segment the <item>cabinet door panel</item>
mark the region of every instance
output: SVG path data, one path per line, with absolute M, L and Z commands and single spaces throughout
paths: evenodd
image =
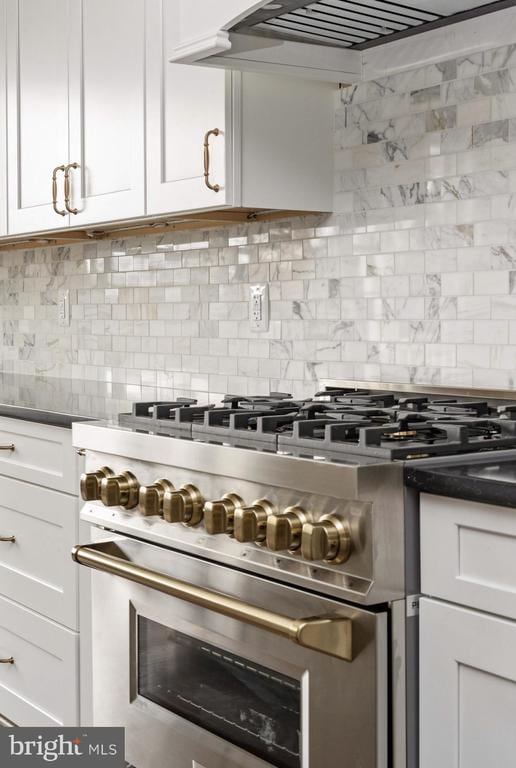
M 8 54 L 8 141 L 9 233 L 20 233 L 68 226 L 68 216 L 59 216 L 52 208 L 52 170 L 68 160 L 68 4 L 66 0 L 11 0 L 7 4 Z M 63 209 L 63 178 L 59 174 L 59 207 Z
M 516 732 L 514 728 L 514 713 L 516 709 L 516 622 L 424 598 L 420 602 L 421 768 L 484 768 L 491 765 L 500 768 L 513 768 L 516 750 Z
M 147 172 L 148 214 L 155 214 L 220 206 L 233 203 L 233 191 L 231 181 L 232 128 L 231 123 L 231 73 L 212 68 L 173 64 L 168 61 L 177 27 L 173 3 L 160 0 L 147 0 Z M 215 192 L 207 187 L 204 180 L 203 144 L 206 131 L 219 128 L 219 136 L 210 136 L 210 183 L 220 185 L 220 192 Z
M 5 0 L 0 0 L 0 136 L 4 137 L 0 142 L 0 236 L 4 236 L 7 232 L 7 168 L 6 145 L 5 137 L 6 133 L 6 47 L 7 40 L 6 33 L 6 9 Z
M 145 214 L 144 168 L 144 0 L 73 0 L 70 48 L 70 162 L 77 162 L 81 168 L 71 170 L 72 186 L 72 208 L 77 208 L 79 212 L 71 217 L 71 224 L 76 225 L 141 216 Z

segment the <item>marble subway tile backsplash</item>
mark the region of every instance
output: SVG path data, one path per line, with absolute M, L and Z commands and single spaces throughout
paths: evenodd
M 335 209 L 334 214 L 137 239 L 0 253 L 1 370 L 85 380 L 112 385 L 118 399 L 196 394 L 215 398 L 224 392 L 255 393 L 279 388 L 300 396 L 311 393 L 322 378 L 336 378 L 456 386 L 514 388 L 516 381 L 516 45 L 475 53 L 344 89 L 336 94 L 335 131 Z M 248 322 L 249 284 L 270 282 L 271 321 L 268 333 L 253 333 Z M 57 327 L 58 290 L 70 290 L 71 326 Z

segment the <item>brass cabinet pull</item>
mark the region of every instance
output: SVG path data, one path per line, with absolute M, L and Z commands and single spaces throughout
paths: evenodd
M 0 542 L 9 542 L 13 543 L 16 541 L 16 537 L 13 535 L 9 536 L 0 536 Z
M 67 211 L 61 210 L 57 207 L 58 188 L 57 187 L 57 173 L 60 171 L 65 172 L 65 165 L 61 165 L 54 168 L 52 175 L 52 200 L 53 208 L 56 213 L 61 216 L 65 216 Z
M 65 204 L 66 210 L 70 213 L 76 215 L 79 209 L 70 207 L 71 190 L 70 177 L 70 170 L 80 168 L 79 164 L 74 162 L 69 164 L 65 166 L 64 171 L 64 184 Z
M 14 443 L 9 443 L 11 444 L 4 444 L 0 445 L 0 451 L 2 450 L 9 451 L 13 451 L 15 450 L 15 446 Z
M 0 659 L 0 664 L 14 664 L 15 662 L 15 661 L 13 657 L 8 657 L 10 658 Z
M 271 632 L 288 639 L 300 645 L 343 660 L 352 661 L 352 620 L 346 617 L 334 615 L 296 619 L 245 603 L 237 599 L 218 592 L 186 583 L 162 573 L 151 570 L 109 553 L 109 548 L 114 545 L 110 541 L 87 545 L 77 545 L 72 551 L 72 558 L 79 564 L 126 579 L 148 588 L 185 601 L 200 607 Z
M 205 134 L 204 141 L 204 177 L 206 186 L 211 190 L 215 192 L 220 192 L 220 184 L 211 184 L 209 179 L 210 167 L 210 154 L 209 139 L 211 135 L 215 136 L 219 136 L 220 132 L 221 131 L 217 128 L 210 130 Z

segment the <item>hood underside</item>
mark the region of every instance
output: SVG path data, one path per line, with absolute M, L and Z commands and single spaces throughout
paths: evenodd
M 516 0 L 501 0 L 497 2 L 473 0 L 416 0 L 411 2 L 384 0 L 320 0 L 308 4 L 297 0 L 278 0 L 262 7 L 234 26 L 230 31 L 263 36 L 276 39 L 289 40 L 341 48 L 364 49 L 435 28 L 455 23 L 475 16 L 500 10 L 516 5 Z

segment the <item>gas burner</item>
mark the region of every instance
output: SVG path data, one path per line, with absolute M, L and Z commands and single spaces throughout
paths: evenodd
M 472 400 L 467 402 L 462 402 L 455 399 L 437 400 L 428 402 L 427 409 L 435 413 L 448 414 L 452 415 L 457 414 L 476 416 L 487 416 L 491 414 L 492 410 L 486 401 L 476 401 Z
M 399 460 L 456 454 L 502 448 L 516 447 L 516 421 L 489 419 L 470 419 L 447 421 L 402 421 L 378 426 L 366 421 L 346 422 L 324 419 L 294 422 L 291 435 L 279 435 L 278 442 L 279 450 L 298 449 L 308 449 L 312 453 L 367 455 L 392 460 Z
M 133 403 L 132 414 L 119 414 L 119 423 L 122 425 L 135 427 L 147 430 L 158 431 L 162 429 L 170 429 L 190 433 L 194 421 L 203 421 L 205 412 L 213 409 L 213 405 L 198 406 L 196 399 L 178 398 L 175 402 L 160 401 Z
M 231 395 L 225 395 L 222 402 L 223 407 L 231 409 L 257 410 L 272 409 L 279 407 L 284 407 L 284 403 L 295 404 L 290 393 L 272 392 L 268 395 L 249 396 Z
M 268 395 L 244 396 L 227 394 L 220 405 L 198 405 L 196 400 L 184 398 L 169 402 L 152 402 L 136 403 L 131 414 L 121 414 L 120 423 L 137 429 L 192 438 L 209 442 L 219 442 L 271 451 L 309 452 L 315 455 L 329 454 L 333 456 L 358 455 L 397 460 L 489 450 L 516 446 L 516 402 L 494 407 L 484 400 L 452 398 L 431 399 L 427 396 L 402 396 L 356 389 L 333 388 L 316 393 L 312 399 L 296 400 L 288 393 L 272 392 Z

